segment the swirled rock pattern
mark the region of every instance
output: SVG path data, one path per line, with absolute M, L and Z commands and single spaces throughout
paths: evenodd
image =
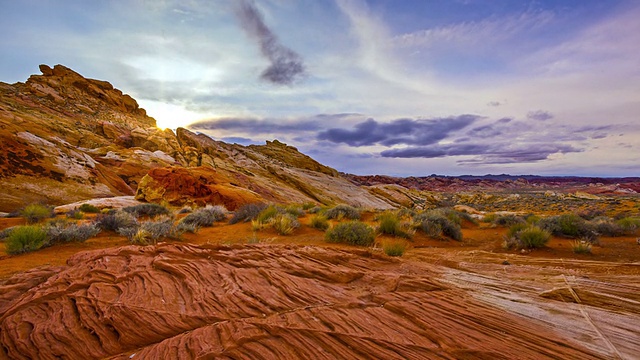
M 303 359 L 372 358 L 397 359 L 593 359 L 599 356 L 535 321 L 493 306 L 467 294 L 466 290 L 440 281 L 437 266 L 398 260 L 365 251 L 351 251 L 305 246 L 248 245 L 244 246 L 203 246 L 161 244 L 147 247 L 129 246 L 76 254 L 64 268 L 36 270 L 16 275 L 0 285 L 0 358 L 38 359 L 141 358 L 202 359 L 206 358 Z

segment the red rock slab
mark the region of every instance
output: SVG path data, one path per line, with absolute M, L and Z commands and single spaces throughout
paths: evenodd
M 18 274 L 0 286 L 0 358 L 81 359 L 100 358 L 183 359 L 238 358 L 261 359 L 352 359 L 359 358 L 411 359 L 594 359 L 598 356 L 539 323 L 492 306 L 467 294 L 465 290 L 440 283 L 437 270 L 433 265 L 407 262 L 360 250 L 351 251 L 305 246 L 247 245 L 202 247 L 177 244 L 162 244 L 148 247 L 130 246 L 80 253 L 69 259 L 67 267 L 49 275 L 39 272 Z M 6 292 L 7 283 L 14 287 L 24 282 L 25 293 Z

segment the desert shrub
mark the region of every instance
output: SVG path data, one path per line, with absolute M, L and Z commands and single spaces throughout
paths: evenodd
M 75 223 L 71 223 L 58 220 L 49 222 L 44 228 L 47 235 L 49 245 L 58 243 L 69 242 L 83 242 L 97 235 L 101 231 L 96 224 L 87 224 L 79 225 Z
M 226 218 L 227 209 L 222 206 L 208 206 L 207 207 L 198 209 L 192 213 L 188 215 L 181 220 L 181 223 L 192 224 L 202 227 L 212 226 L 214 222 L 222 220 Z
M 538 226 L 554 235 L 573 238 L 579 238 L 590 239 L 595 242 L 597 235 L 594 227 L 582 218 L 574 214 L 565 214 L 557 216 L 553 216 L 541 219 L 538 223 Z
M 281 235 L 288 235 L 292 233 L 296 229 L 300 226 L 300 224 L 294 215 L 288 213 L 284 214 L 279 214 L 272 218 L 271 221 L 273 228 Z
M 536 226 L 530 225 L 514 224 L 510 229 L 505 242 L 507 248 L 516 247 L 526 249 L 539 248 L 544 247 L 551 237 L 551 234 L 547 231 Z
M 278 207 L 274 205 L 269 205 L 269 206 L 262 210 L 258 215 L 255 220 L 259 223 L 262 224 L 266 224 L 270 222 L 272 218 L 273 218 L 279 214 L 283 211 Z
M 340 220 L 344 218 L 352 220 L 359 220 L 361 216 L 359 210 L 351 206 L 344 204 L 340 204 L 330 209 L 325 212 L 325 216 L 329 219 L 335 219 Z
M 0 230 L 0 240 L 2 240 L 6 239 L 17 226 L 11 226 L 13 227 L 9 227 L 2 230 Z
M 232 217 L 228 223 L 233 224 L 240 222 L 247 222 L 256 218 L 261 211 L 265 209 L 267 205 L 263 203 L 253 203 L 249 204 L 246 204 L 237 209 Z
M 389 212 L 385 212 L 379 216 L 379 224 L 377 230 L 378 234 L 385 234 L 405 238 L 411 238 L 412 234 L 410 233 L 407 225 L 402 223 L 397 214 Z
M 509 227 L 515 224 L 522 223 L 526 223 L 525 219 L 522 218 L 522 217 L 510 214 L 506 214 L 508 215 L 501 215 L 497 216 L 493 222 L 495 224 L 499 226 Z
M 325 235 L 325 241 L 332 243 L 344 243 L 352 245 L 369 246 L 373 244 L 375 240 L 375 231 L 371 226 L 359 221 L 350 221 L 337 224 L 337 225 L 327 231 Z
M 540 221 L 541 217 L 537 215 L 533 214 L 527 214 L 524 218 L 524 219 L 528 224 L 533 225 L 537 224 Z
M 140 204 L 123 208 L 122 210 L 128 213 L 130 213 L 137 217 L 141 216 L 145 216 L 154 217 L 160 215 L 167 215 L 171 213 L 169 209 L 161 205 L 153 203 L 143 203 L 145 204 Z
M 183 233 L 187 232 L 192 233 L 197 233 L 200 227 L 196 224 L 189 223 L 185 223 L 181 221 L 176 225 L 176 229 L 179 233 Z
M 305 212 L 302 207 L 294 205 L 290 205 L 284 208 L 284 212 L 285 212 L 294 216 L 295 217 L 301 217 L 305 215 Z
M 462 240 L 462 235 L 461 226 L 453 220 L 451 216 L 447 216 L 445 211 L 438 209 L 430 210 L 426 212 L 418 214 L 414 219 L 415 226 L 423 231 L 427 235 L 435 237 L 440 237 L 442 234 L 458 241 Z
M 79 220 L 83 218 L 84 217 L 84 213 L 81 211 L 77 209 L 75 209 L 66 213 L 66 217 L 72 219 Z
M 404 241 L 386 241 L 388 242 L 383 242 L 382 247 L 386 255 L 391 256 L 402 256 L 404 253 L 406 249 L 407 245 Z
M 592 252 L 592 244 L 587 241 L 575 240 L 572 247 L 574 253 L 579 254 L 591 254 Z
M 121 211 L 115 211 L 108 214 L 101 214 L 97 216 L 95 222 L 94 222 L 97 227 L 103 230 L 118 231 L 119 229 L 134 228 L 138 228 L 138 222 L 136 218 L 131 214 L 127 212 Z
M 32 204 L 27 206 L 21 211 L 21 215 L 27 220 L 27 223 L 32 224 L 36 223 L 44 219 L 53 217 L 53 209 L 47 206 L 38 204 Z
M 592 220 L 597 217 L 600 217 L 604 215 L 604 211 L 600 209 L 589 209 L 587 210 L 583 210 L 577 213 L 577 215 L 586 220 Z
M 607 236 L 612 237 L 621 236 L 624 234 L 624 230 L 620 226 L 618 223 L 607 217 L 597 217 L 589 221 L 590 225 L 597 234 L 601 236 Z
M 311 208 L 306 211 L 310 214 L 316 214 L 324 212 L 325 209 L 321 207 L 317 206 L 315 206 Z
M 481 220 L 482 222 L 487 223 L 494 223 L 498 216 L 497 214 L 493 213 L 488 213 L 490 214 L 486 214 Z
M 322 215 L 314 215 L 310 220 L 310 226 L 314 228 L 318 229 L 322 231 L 326 231 L 329 227 L 329 224 L 327 219 L 326 216 Z
M 638 218 L 629 217 L 625 217 L 616 221 L 616 223 L 621 229 L 624 234 L 631 235 L 635 233 L 639 228 L 640 230 L 640 219 Z
M 47 244 L 47 235 L 45 231 L 42 227 L 34 225 L 29 226 L 19 226 L 14 228 L 9 235 L 6 241 L 5 246 L 6 252 L 10 254 L 17 254 L 29 252 L 37 250 L 41 248 Z
M 100 211 L 100 209 L 93 205 L 85 203 L 86 204 L 79 205 L 81 206 L 77 209 L 85 213 L 99 213 Z
M 193 212 L 193 210 L 190 206 L 186 206 L 182 208 L 178 211 L 178 214 L 187 214 Z
M 148 232 L 151 239 L 156 240 L 162 238 L 175 238 L 180 237 L 174 225 L 173 220 L 169 217 L 164 217 L 154 221 L 145 221 L 140 224 L 140 228 Z

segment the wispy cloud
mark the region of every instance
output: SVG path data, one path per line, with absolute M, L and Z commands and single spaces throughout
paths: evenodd
M 252 0 L 239 0 L 237 14 L 243 29 L 252 37 L 256 40 L 260 47 L 261 52 L 263 56 L 270 61 L 270 66 L 262 72 L 261 78 L 272 83 L 280 85 L 290 85 L 305 76 L 305 66 L 301 56 L 289 48 L 283 45 L 275 34 L 266 24 L 262 15 L 257 8 Z

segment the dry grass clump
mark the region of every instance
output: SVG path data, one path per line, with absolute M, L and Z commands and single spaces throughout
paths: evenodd
M 83 242 L 95 236 L 100 232 L 100 228 L 95 223 L 79 225 L 76 223 L 70 222 L 63 220 L 52 220 L 43 228 L 47 234 L 47 245 L 52 245 L 57 243 L 72 242 Z
M 574 253 L 579 254 L 591 254 L 592 252 L 592 245 L 590 242 L 582 240 L 577 240 L 573 242 L 573 244 L 572 248 Z
M 361 216 L 360 211 L 354 207 L 345 204 L 341 204 L 327 210 L 324 214 L 328 219 L 342 220 L 344 218 L 352 220 L 359 220 Z
M 94 222 L 95 225 L 102 230 L 117 231 L 121 229 L 137 227 L 138 226 L 138 222 L 135 216 L 130 213 L 119 210 L 105 214 L 99 214 L 96 218 Z
M 287 213 L 283 214 L 279 214 L 271 219 L 271 224 L 276 231 L 281 235 L 288 235 L 292 233 L 296 229 L 301 226 L 299 222 L 294 215 Z
M 406 250 L 407 245 L 405 241 L 399 240 L 395 241 L 387 241 L 383 242 L 382 246 L 383 250 L 386 255 L 395 257 L 400 256 L 402 256 Z
M 377 233 L 381 234 L 385 234 L 393 236 L 400 237 L 408 239 L 412 238 L 413 234 L 410 227 L 410 224 L 406 222 L 402 222 L 399 217 L 398 214 L 390 212 L 385 212 L 378 217 L 379 224 L 377 228 Z
M 332 243 L 342 243 L 360 246 L 372 246 L 375 240 L 375 232 L 372 227 L 360 221 L 350 221 L 346 222 L 343 222 L 336 225 L 325 233 L 325 241 Z

